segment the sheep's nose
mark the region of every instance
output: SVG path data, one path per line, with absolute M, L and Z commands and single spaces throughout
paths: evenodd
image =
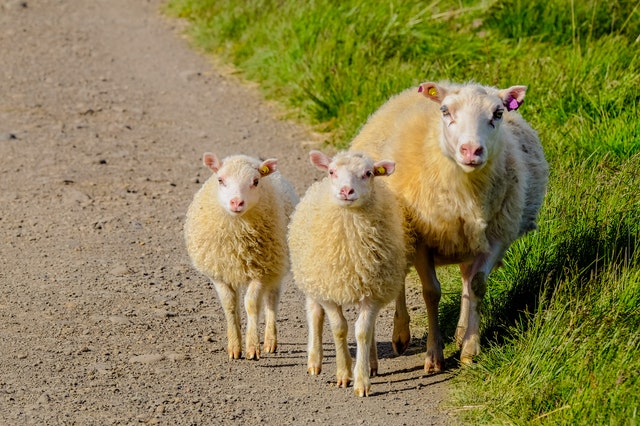
M 341 198 L 345 199 L 345 200 L 350 198 L 355 192 L 354 189 L 348 186 L 343 186 L 342 188 L 341 186 L 339 193 L 341 197 Z
M 230 205 L 232 210 L 235 211 L 240 211 L 244 205 L 244 200 L 243 200 L 239 198 L 234 198 L 230 200 Z
M 465 143 L 460 146 L 460 153 L 465 161 L 468 163 L 475 163 L 483 154 L 484 148 L 475 144 L 469 143 Z

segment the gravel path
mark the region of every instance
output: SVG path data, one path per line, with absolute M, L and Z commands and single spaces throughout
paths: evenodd
M 278 353 L 253 361 L 227 359 L 223 314 L 212 286 L 189 265 L 182 238 L 184 215 L 192 196 L 210 173 L 201 164 L 201 153 L 210 150 L 222 156 L 239 152 L 279 158 L 281 169 L 301 193 L 318 176 L 308 164 L 306 152 L 313 138 L 304 128 L 276 118 L 276 111 L 261 100 L 254 90 L 220 74 L 207 58 L 193 50 L 179 34 L 178 24 L 160 15 L 161 0 L 0 0 L 0 323 L 0 423 L 11 425 L 93 425 L 147 423 L 173 425 L 246 424 L 358 424 L 377 425 L 452 424 L 456 421 L 442 409 L 451 373 L 428 377 L 423 374 L 424 343 L 415 338 L 407 356 L 394 357 L 390 348 L 392 310 L 383 310 L 377 327 L 381 375 L 374 378 L 371 398 L 356 399 L 351 389 L 335 388 L 333 344 L 325 332 L 325 371 L 318 377 L 306 376 L 306 329 L 303 296 L 288 277 L 280 308 Z M 424 309 L 417 289 L 412 289 L 408 299 L 417 312 Z M 423 330 L 414 330 L 414 336 L 422 337 Z

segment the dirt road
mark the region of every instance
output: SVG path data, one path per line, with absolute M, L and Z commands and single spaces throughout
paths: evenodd
M 407 356 L 394 357 L 390 348 L 391 308 L 384 309 L 377 327 L 381 376 L 374 378 L 371 398 L 357 399 L 352 390 L 335 388 L 333 346 L 326 332 L 324 373 L 315 378 L 306 376 L 306 330 L 303 296 L 288 277 L 279 311 L 279 352 L 256 361 L 227 360 L 223 314 L 213 288 L 189 264 L 182 237 L 184 214 L 193 194 L 210 174 L 201 164 L 201 154 L 207 149 L 223 156 L 238 152 L 279 158 L 281 169 L 301 193 L 317 176 L 308 164 L 305 144 L 312 138 L 303 128 L 282 120 L 250 89 L 218 73 L 207 58 L 191 49 L 170 21 L 158 12 L 161 0 L 0 0 L 0 399 L 0 423 L 9 425 L 208 424 L 347 424 L 402 425 L 455 423 L 439 404 L 445 398 L 450 375 L 423 376 L 423 343 L 415 338 Z M 424 309 L 417 293 L 409 299 Z

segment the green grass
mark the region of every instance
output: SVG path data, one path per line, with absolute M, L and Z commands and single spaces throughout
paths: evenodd
M 391 95 L 426 80 L 474 81 L 501 87 L 524 83 L 529 89 L 521 113 L 538 131 L 551 166 L 550 186 L 539 218 L 539 230 L 516 242 L 508 251 L 503 266 L 491 275 L 483 316 L 484 352 L 475 366 L 459 371 L 450 406 L 468 424 L 599 424 L 636 425 L 640 416 L 639 366 L 640 324 L 640 118 L 640 3 L 636 0 L 501 0 L 363 1 L 169 0 L 167 12 L 190 20 L 189 32 L 196 44 L 232 65 L 248 80 L 259 82 L 265 96 L 284 105 L 291 116 L 326 134 L 328 143 L 345 148 L 367 118 Z M 459 277 L 455 267 L 440 270 L 445 293 L 440 314 L 449 348 L 458 317 Z

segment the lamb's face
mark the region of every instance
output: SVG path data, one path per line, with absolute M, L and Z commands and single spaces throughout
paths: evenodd
M 440 104 L 440 108 L 442 124 L 442 137 L 440 141 L 440 147 L 444 154 L 455 161 L 464 172 L 472 172 L 480 169 L 502 149 L 501 140 L 499 136 L 504 111 L 516 109 L 522 102 L 526 88 L 522 86 L 516 86 L 501 91 L 493 88 L 472 84 L 461 86 L 445 87 L 432 83 L 426 83 L 420 86 L 422 92 L 430 99 Z
M 327 172 L 331 183 L 331 198 L 334 203 L 346 207 L 359 207 L 369 199 L 373 189 L 373 177 L 378 176 L 387 176 L 394 172 L 395 163 L 388 161 L 375 162 L 363 154 L 343 152 L 339 153 L 332 159 L 318 151 L 311 151 L 310 156 L 311 162 L 320 169 Z
M 226 158 L 221 162 L 211 154 L 205 154 L 204 162 L 215 172 L 218 181 L 217 198 L 221 207 L 232 216 L 242 216 L 259 203 L 261 194 L 260 180 L 276 170 L 276 160 L 272 159 L 263 162 L 244 156 L 234 156 Z

